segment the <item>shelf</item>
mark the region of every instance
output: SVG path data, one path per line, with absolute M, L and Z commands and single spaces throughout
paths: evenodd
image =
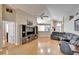
M 32 26 L 21 25 L 21 30 L 22 28 L 21 34 L 22 32 L 21 39 L 22 37 L 21 41 L 22 39 L 22 44 L 26 44 L 25 43 L 33 41 L 35 38 L 36 40 L 37 34 L 36 34 L 38 30 L 38 27 Z M 24 37 L 23 38 L 23 36 L 24 36 Z

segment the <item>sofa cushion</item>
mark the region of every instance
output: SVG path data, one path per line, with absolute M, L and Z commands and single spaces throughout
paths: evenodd
M 66 36 L 68 40 L 71 40 L 72 38 L 72 34 L 70 33 L 66 33 Z
M 75 37 L 75 36 L 70 40 L 70 44 L 73 44 L 74 45 L 77 40 L 78 37 Z
M 79 36 L 75 34 L 72 34 L 72 38 L 79 38 Z
M 72 39 L 70 40 L 70 44 L 75 44 L 76 41 Z
M 64 41 L 63 40 L 60 44 L 60 48 L 61 52 L 65 54 L 72 55 L 73 53 L 68 43 Z
M 77 40 L 74 45 L 77 46 L 79 46 L 79 40 Z

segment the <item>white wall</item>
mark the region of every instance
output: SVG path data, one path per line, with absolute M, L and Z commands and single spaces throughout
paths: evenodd
M 0 48 L 4 47 L 3 46 L 2 34 L 2 5 L 0 5 Z
M 36 25 L 36 18 L 32 16 L 21 10 L 16 8 L 15 9 L 9 6 L 5 5 L 3 5 L 3 9 L 4 7 L 3 11 L 3 15 L 0 14 L 0 16 L 3 16 L 3 20 L 6 21 L 10 21 L 15 23 L 16 27 L 15 29 L 17 30 L 15 31 L 16 37 L 16 42 L 15 40 L 16 43 L 14 44 L 20 44 L 20 34 L 21 30 L 20 32 L 20 26 L 19 28 L 20 24 L 27 24 L 27 20 L 31 21 L 32 23 L 33 21 L 33 25 Z M 6 7 L 11 8 L 13 10 L 13 14 L 6 13 Z M 3 33 L 5 33 L 4 31 Z M 1 11 L 1 10 L 0 9 L 0 11 Z M 0 24 L 1 24 L 1 23 L 0 22 Z
M 12 7 L 5 5 L 1 6 L 3 7 L 2 11 L 3 10 L 2 12 L 3 20 L 8 21 L 15 21 L 15 16 L 16 12 L 15 14 L 15 9 L 12 8 Z M 7 8 L 8 8 L 12 9 L 12 13 L 7 12 L 6 9 Z
M 16 22 L 20 24 L 27 24 L 27 20 L 28 20 L 34 23 L 32 24 L 35 25 L 36 25 L 36 18 L 30 15 L 23 11 L 19 9 L 16 9 Z
M 64 32 L 74 33 L 75 34 L 79 35 L 79 31 L 75 31 L 74 28 L 74 20 L 79 19 L 79 15 L 76 16 L 71 20 L 70 21 L 68 16 L 64 17 Z
M 3 46 L 2 34 L 2 18 L 0 18 L 0 48 L 4 47 Z
M 9 22 L 7 23 L 12 22 L 16 23 L 16 16 L 15 9 L 14 9 L 11 7 L 6 5 L 2 5 L 2 18 L 3 16 L 2 20 L 5 22 Z M 4 25 L 6 24 L 4 22 L 3 24 L 3 37 L 4 41 L 6 38 L 6 34 L 5 29 L 6 29 Z M 8 8 L 12 9 L 13 13 L 6 12 L 6 8 Z M 16 36 L 15 34 L 13 38 L 13 39 L 17 37 Z M 11 43 L 12 38 L 11 40 L 10 38 L 9 43 Z M 9 23 L 9 29 L 11 27 Z M 15 31 L 14 34 L 16 33 Z M 16 43 L 16 38 L 15 40 Z M 11 33 L 9 34 L 11 35 Z M 9 31 L 10 33 L 10 30 Z M 12 36 L 10 36 L 10 37 L 11 37 Z
M 20 44 L 21 42 L 20 37 L 21 35 L 20 34 L 21 30 L 20 32 L 21 27 L 20 29 L 20 24 L 25 24 L 26 25 L 27 24 L 27 20 L 28 20 L 34 23 L 32 24 L 35 25 L 36 25 L 36 18 L 28 14 L 21 10 L 17 9 L 16 12 L 16 44 Z

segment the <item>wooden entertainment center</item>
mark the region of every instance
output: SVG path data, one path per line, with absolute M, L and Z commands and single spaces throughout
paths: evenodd
M 21 25 L 21 38 L 22 44 L 24 44 L 32 41 L 38 38 L 38 27 L 36 26 L 31 26 L 25 25 Z

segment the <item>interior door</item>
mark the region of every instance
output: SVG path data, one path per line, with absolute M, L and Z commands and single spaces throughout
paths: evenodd
M 16 40 L 15 39 L 15 23 L 13 22 L 8 22 L 8 42 L 12 44 L 15 44 Z

